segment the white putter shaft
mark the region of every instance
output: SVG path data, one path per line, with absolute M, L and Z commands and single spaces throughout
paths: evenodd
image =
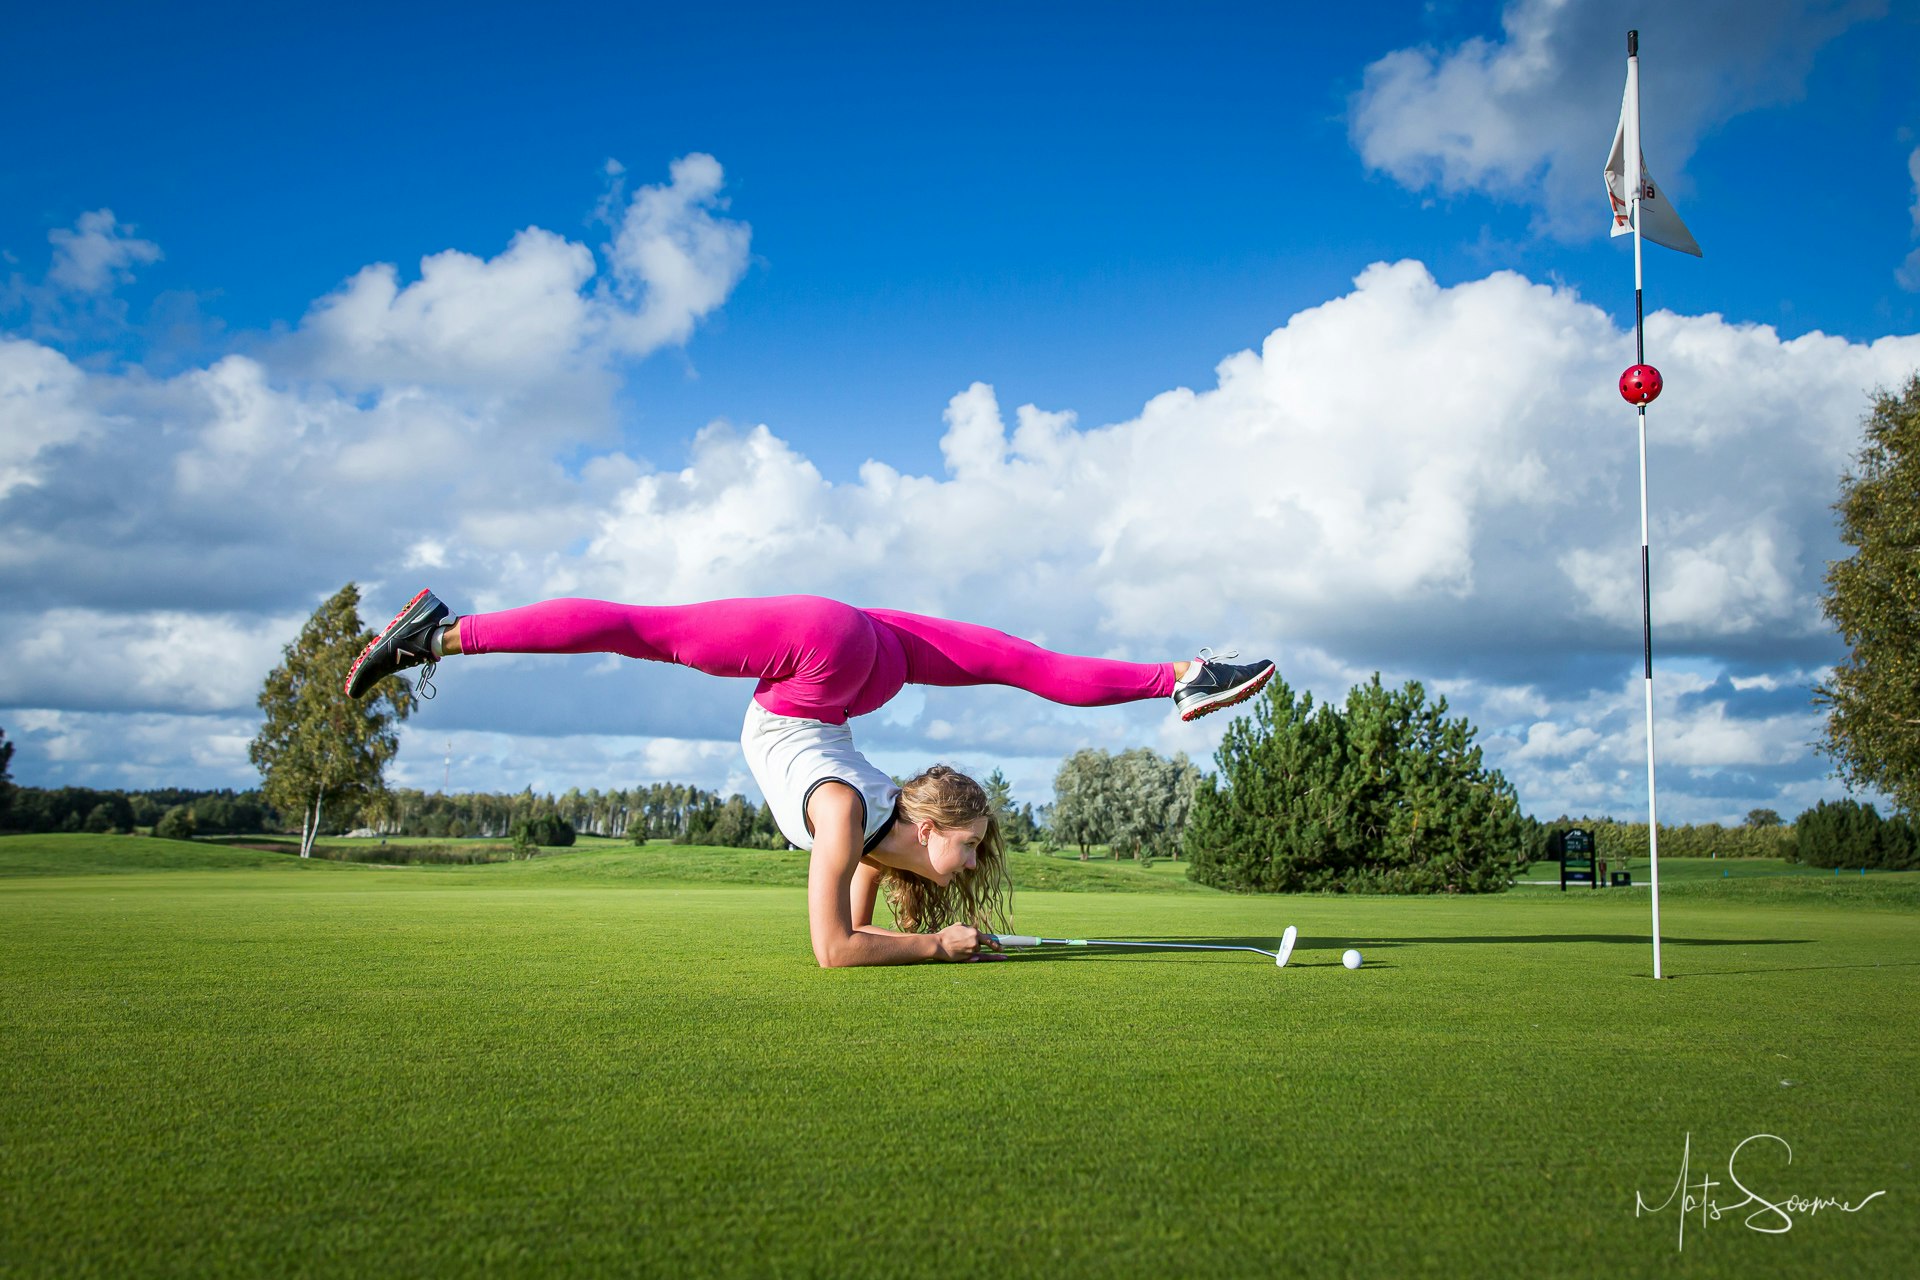
M 1073 939 L 1042 937 L 1027 935 L 985 935 L 1001 947 L 1021 949 L 1050 945 L 1079 947 L 1102 946 L 1139 948 L 1247 951 L 1275 957 L 1277 967 L 1285 967 L 1297 940 L 1297 929 L 1289 924 L 1284 932 L 1277 951 L 1250 946 L 1223 944 L 1191 944 L 1100 939 Z

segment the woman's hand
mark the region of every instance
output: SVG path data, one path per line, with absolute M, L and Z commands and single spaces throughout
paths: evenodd
M 953 962 L 1000 958 L 988 935 L 967 924 L 953 924 L 934 935 L 937 958 L 944 961 Z

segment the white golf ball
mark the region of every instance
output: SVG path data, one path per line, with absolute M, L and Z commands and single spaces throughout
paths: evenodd
M 1356 970 L 1362 966 L 1363 960 L 1362 954 L 1357 949 L 1348 949 L 1343 953 L 1342 962 L 1345 967 L 1350 970 Z

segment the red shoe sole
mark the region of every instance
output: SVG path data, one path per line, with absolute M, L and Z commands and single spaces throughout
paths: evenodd
M 366 646 L 353 664 L 342 687 L 344 692 L 350 693 L 354 677 L 372 652 L 394 629 L 420 600 L 430 593 L 430 589 L 422 589 L 400 610 L 378 636 Z
M 1275 673 L 1278 667 L 1270 666 L 1262 675 L 1249 682 L 1228 699 L 1210 704 L 1181 715 L 1182 722 L 1199 718 L 1218 710 L 1237 705 L 1259 692 Z

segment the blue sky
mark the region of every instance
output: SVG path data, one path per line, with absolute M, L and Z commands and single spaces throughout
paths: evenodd
M 1634 812 L 1638 641 L 1633 415 L 1612 393 L 1631 319 L 1631 251 L 1609 236 L 1599 173 L 1618 109 L 1627 27 L 1641 28 L 1647 159 L 1707 252 L 1703 261 L 1648 249 L 1649 354 L 1670 382 L 1653 411 L 1657 644 L 1673 745 L 1663 817 L 1722 818 L 1830 795 L 1806 687 L 1839 651 L 1816 617 L 1834 487 L 1872 390 L 1920 366 L 1920 13 L 1889 4 L 1651 6 L 1563 1 L 1267 14 L 1226 6 L 977 7 L 934 18 L 879 6 L 819 14 L 474 6 L 267 16 L 251 9 L 38 11 L 17 20 L 0 191 L 0 513 L 5 624 L 25 641 L 0 684 L 0 715 L 24 783 L 246 785 L 252 693 L 302 615 L 344 580 L 362 582 L 373 622 L 426 580 L 463 610 L 567 592 L 658 599 L 802 589 L 980 619 L 1066 647 L 1157 658 L 1226 642 L 1276 655 L 1295 683 L 1332 697 L 1377 668 L 1447 691 L 1537 812 Z M 733 741 L 744 690 L 676 673 L 518 660 L 460 670 L 409 732 L 398 780 L 435 785 L 450 741 L 461 786 L 744 785 Z M 910 697 L 862 732 L 884 765 L 999 764 L 1037 799 L 1060 755 L 1082 744 L 1210 753 L 1218 727 L 1168 728 L 1155 708 L 1065 715 L 1008 694 Z M 1259 560 L 1230 594 L 1200 589 L 1180 549 Z M 664 276 L 646 246 L 692 249 Z

